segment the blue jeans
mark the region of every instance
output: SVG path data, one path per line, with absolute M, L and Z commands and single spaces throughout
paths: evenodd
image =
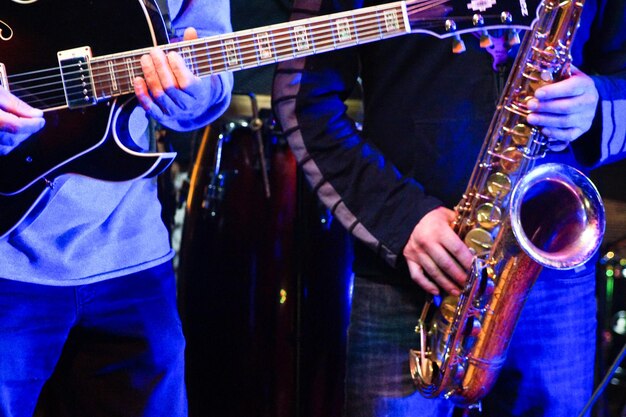
M 71 287 L 57 287 L 0 280 L 0 415 L 4 417 L 32 417 L 39 398 L 38 413 L 48 416 L 161 416 L 174 417 L 187 415 L 184 379 L 184 340 L 177 310 L 175 280 L 171 265 L 167 263 L 145 271 L 93 284 Z
M 596 334 L 595 274 L 589 269 L 578 274 L 544 271 L 532 289 L 512 338 L 507 359 L 493 390 L 482 402 L 483 417 L 523 416 L 528 417 L 572 417 L 578 415 L 591 395 L 593 387 Z M 346 388 L 346 417 L 447 417 L 453 414 L 452 404 L 444 399 L 425 399 L 414 387 L 409 374 L 408 351 L 419 347 L 419 340 L 414 331 L 421 309 L 423 295 L 416 286 L 395 286 L 356 277 L 355 281 L 349 330 Z

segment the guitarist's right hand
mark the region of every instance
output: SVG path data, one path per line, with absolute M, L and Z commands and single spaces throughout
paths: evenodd
M 42 129 L 45 124 L 45 120 L 43 116 L 43 111 L 33 108 L 3 88 L 0 88 L 0 155 L 6 155 L 28 137 Z

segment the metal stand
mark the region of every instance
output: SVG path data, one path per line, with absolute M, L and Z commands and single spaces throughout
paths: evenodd
M 604 390 L 615 373 L 617 369 L 626 356 L 626 346 L 625 344 L 611 366 L 610 370 L 609 370 L 595 391 L 590 399 L 581 412 L 577 417 L 584 417 L 585 415 L 597 400 Z

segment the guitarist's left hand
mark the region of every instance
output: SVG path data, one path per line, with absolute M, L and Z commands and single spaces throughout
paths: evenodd
M 213 96 L 210 83 L 204 82 L 187 68 L 183 59 L 177 52 L 171 52 L 166 55 L 160 48 L 152 48 L 149 54 L 142 56 L 141 61 L 144 78 L 138 77 L 134 80 L 134 89 L 140 104 L 149 115 L 162 124 L 168 127 L 168 121 L 177 122 L 190 121 L 202 115 L 212 104 Z M 194 28 L 187 28 L 184 34 L 184 40 L 197 39 L 197 33 Z

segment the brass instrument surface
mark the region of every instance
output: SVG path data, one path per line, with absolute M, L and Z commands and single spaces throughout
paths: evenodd
M 570 269 L 582 264 L 594 254 L 600 244 L 604 230 L 604 213 L 600 196 L 592 183 L 582 174 L 573 168 L 562 164 L 537 164 L 553 147 L 537 128 L 527 122 L 526 117 L 530 112 L 526 105 L 539 87 L 568 77 L 570 68 L 570 46 L 579 23 L 583 2 L 570 0 L 561 2 L 546 0 L 539 6 L 534 24 L 523 40 L 465 193 L 455 209 L 457 214 L 452 228 L 476 255 L 474 265 L 460 297 L 447 296 L 438 307 L 430 302 L 424 309 L 416 330 L 420 335 L 422 348 L 410 351 L 411 373 L 418 389 L 426 397 L 444 396 L 461 406 L 472 406 L 489 392 L 506 357 L 509 342 L 528 294 L 543 267 Z

